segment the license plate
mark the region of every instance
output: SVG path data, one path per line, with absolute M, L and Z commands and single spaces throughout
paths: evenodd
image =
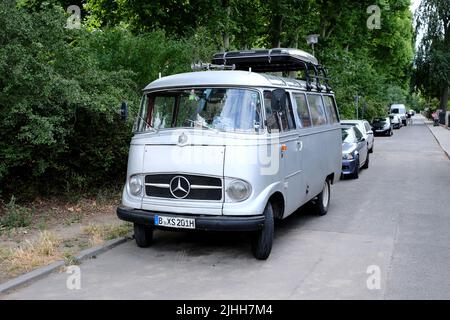
M 195 219 L 190 218 L 172 217 L 156 215 L 154 217 L 154 224 L 157 226 L 161 226 L 174 228 L 178 228 L 195 229 Z

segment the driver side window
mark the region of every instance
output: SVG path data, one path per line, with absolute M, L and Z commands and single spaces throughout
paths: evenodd
M 354 129 L 356 137 L 356 138 L 359 142 L 363 137 L 363 136 L 360 130 L 355 126 Z

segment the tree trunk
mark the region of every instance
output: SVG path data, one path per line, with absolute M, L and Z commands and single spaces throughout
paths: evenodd
M 224 32 L 223 35 L 223 49 L 224 51 L 228 51 L 229 49 L 230 43 L 229 38 L 229 34 L 226 32 Z
M 223 32 L 223 47 L 224 51 L 228 51 L 230 46 L 229 24 L 230 15 L 231 11 L 230 4 L 229 0 L 222 0 L 222 6 L 224 9 L 226 13 L 226 18 L 225 16 L 226 21 L 225 24 L 225 28 Z
M 281 43 L 281 34 L 282 30 L 283 16 L 281 15 L 276 15 L 273 17 L 272 26 L 272 48 L 276 48 L 280 47 Z
M 444 112 L 447 111 L 448 107 L 449 93 L 449 87 L 447 83 L 443 87 L 440 100 L 440 110 L 441 108 Z

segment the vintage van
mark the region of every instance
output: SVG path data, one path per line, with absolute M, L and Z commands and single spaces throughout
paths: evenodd
M 116 211 L 120 219 L 134 223 L 135 241 L 140 248 L 151 245 L 154 228 L 169 230 L 247 231 L 252 233 L 252 252 L 257 259 L 267 259 L 271 251 L 274 234 L 274 219 L 286 218 L 307 202 L 311 202 L 311 208 L 319 215 L 325 215 L 329 209 L 331 191 L 330 186 L 339 179 L 341 171 L 341 131 L 338 111 L 333 92 L 328 84 L 324 68 L 320 67 L 316 58 L 300 50 L 288 49 L 272 49 L 221 53 L 214 56 L 213 63 L 199 65 L 207 71 L 190 72 L 160 78 L 145 86 L 139 114 L 136 120 L 130 147 L 126 180 L 121 204 Z M 273 75 L 282 72 L 291 73 L 296 71 L 303 74 L 304 80 Z

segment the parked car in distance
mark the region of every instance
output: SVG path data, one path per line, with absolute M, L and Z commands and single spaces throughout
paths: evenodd
M 374 135 L 385 135 L 392 136 L 394 132 L 393 124 L 391 121 L 390 117 L 381 117 L 377 118 L 374 118 L 372 122 L 372 129 L 374 133 Z
M 342 176 L 349 176 L 355 179 L 359 179 L 359 173 L 361 167 L 365 169 L 369 167 L 369 152 L 366 141 L 363 135 L 359 129 L 355 126 L 347 125 L 342 125 Z
M 374 143 L 374 135 L 371 126 L 368 121 L 364 120 L 343 120 L 342 119 L 341 124 L 345 125 L 349 125 L 356 126 L 363 135 L 363 136 L 367 142 L 369 151 L 371 153 L 373 153 Z
M 393 126 L 394 129 L 400 129 L 402 125 L 402 122 L 399 116 L 395 115 L 390 115 L 389 117 Z
M 407 115 L 406 108 L 404 104 L 392 104 L 390 108 L 390 114 L 397 115 L 400 119 L 403 125 L 407 126 Z

